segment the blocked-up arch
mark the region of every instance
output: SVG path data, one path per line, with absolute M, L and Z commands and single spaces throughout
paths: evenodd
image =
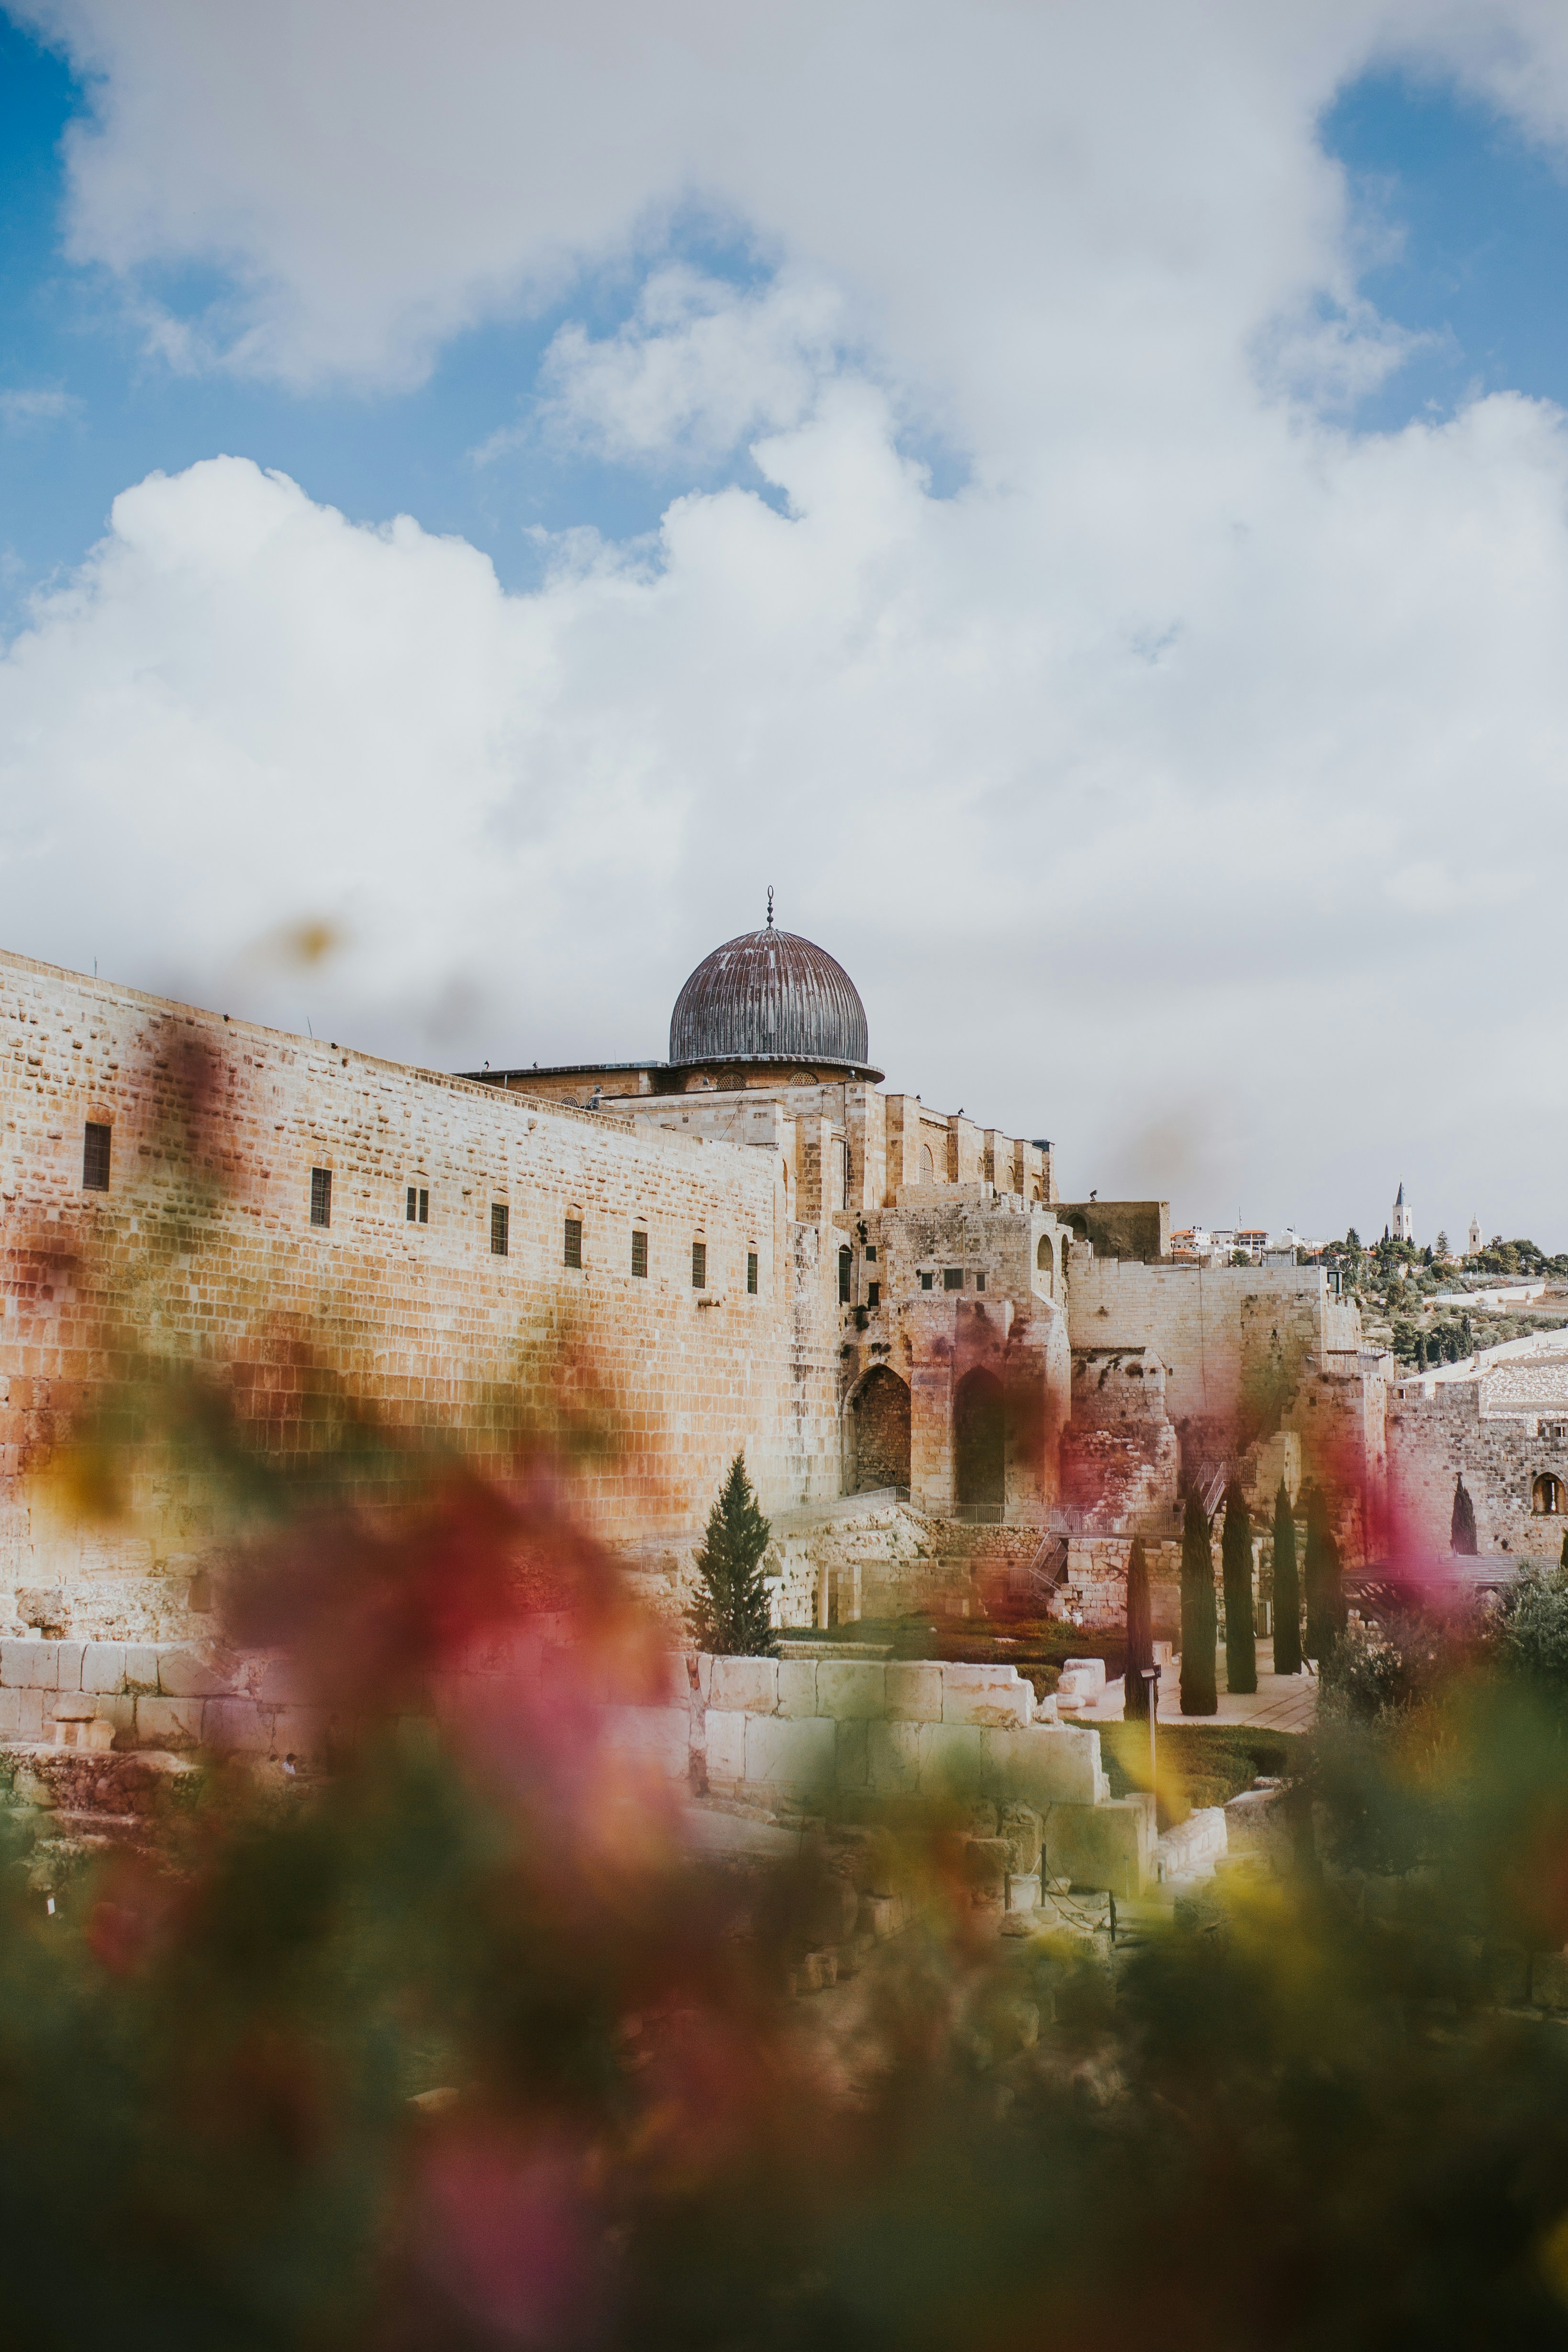
M 953 1426 L 955 1499 L 961 1507 L 1002 1506 L 1005 1499 L 1005 1427 L 1004 1393 L 1001 1381 L 990 1371 L 979 1366 L 963 1376 L 954 1391 Z
M 862 1492 L 890 1486 L 908 1489 L 910 1480 L 911 1399 L 909 1385 L 888 1366 L 874 1366 L 849 1398 L 847 1435 L 851 1451 L 849 1490 Z

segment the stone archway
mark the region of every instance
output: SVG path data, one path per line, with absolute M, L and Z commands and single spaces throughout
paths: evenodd
M 1005 1420 L 1003 1385 L 994 1373 L 978 1367 L 963 1376 L 954 1392 L 953 1423 L 954 1488 L 955 1502 L 962 1507 L 1003 1507 L 1005 1500 Z
M 868 1373 L 849 1400 L 852 1458 L 850 1491 L 864 1492 L 891 1486 L 908 1490 L 910 1481 L 911 1399 L 909 1385 L 888 1366 L 878 1365 Z
M 1553 1474 L 1542 1474 L 1533 1480 L 1531 1502 L 1535 1515 L 1562 1515 L 1568 1507 L 1563 1482 Z

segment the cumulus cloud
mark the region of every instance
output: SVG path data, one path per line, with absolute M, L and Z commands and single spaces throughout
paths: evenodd
M 20 946 L 444 1062 L 658 1053 L 666 1009 L 691 961 L 780 889 L 782 916 L 839 952 L 867 993 L 874 1048 L 899 1084 L 1058 1144 L 1070 1185 L 1150 1184 L 1154 1138 L 1182 1137 L 1179 1208 L 1366 1225 L 1368 1167 L 1404 1172 L 1436 1222 L 1554 1229 L 1568 1090 L 1557 1075 L 1552 879 L 1563 850 L 1568 435 L 1550 405 L 1504 394 L 1392 436 L 1358 439 L 1337 408 L 1400 362 L 1401 336 L 1361 301 L 1345 187 L 1314 132 L 1334 89 L 1373 57 L 1415 55 L 1509 103 L 1519 56 L 1568 92 L 1550 17 L 1524 7 L 1116 4 L 1085 10 L 825 2 L 748 16 L 700 0 L 653 13 L 596 0 L 565 15 L 473 0 L 215 11 L 182 0 L 37 0 L 34 11 L 101 80 L 72 152 L 72 239 L 149 301 L 147 270 L 198 257 L 229 269 L 222 313 L 170 323 L 186 358 L 307 383 L 411 380 L 455 327 L 564 288 L 610 255 L 648 280 L 624 331 L 557 336 L 531 429 L 627 461 L 691 468 L 649 549 L 564 534 L 537 593 L 504 594 L 483 557 L 405 519 L 369 530 L 235 457 L 125 492 L 108 537 L 0 665 L 5 877 Z M 737 291 L 670 259 L 668 224 L 697 207 L 751 242 L 759 282 Z M 910 420 L 945 433 L 969 461 L 963 491 L 941 498 L 907 451 Z M 255 950 L 301 922 L 342 941 L 304 975 Z M 772 495 L 714 484 L 706 467 L 743 442 Z

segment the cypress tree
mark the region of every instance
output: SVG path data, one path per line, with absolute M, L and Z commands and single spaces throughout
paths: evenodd
M 770 1657 L 777 1654 L 777 1637 L 772 1626 L 761 1565 L 772 1530 L 757 1507 L 741 1453 L 736 1454 L 708 1521 L 704 1544 L 694 1558 L 702 1585 L 690 1612 L 690 1630 L 700 1649 L 722 1655 Z
M 1124 1721 L 1147 1722 L 1152 1691 L 1158 1687 L 1143 1681 L 1142 1672 L 1153 1666 L 1151 1599 L 1145 1549 L 1141 1537 L 1132 1538 L 1128 1563 L 1126 1600 L 1126 1664 L 1124 1675 Z
M 1300 1591 L 1297 1563 L 1295 1526 L 1288 1489 L 1282 1478 L 1276 1496 L 1273 1541 L 1274 1669 L 1277 1674 L 1297 1675 L 1301 1670 Z
M 1457 1478 L 1451 1517 L 1451 1551 L 1456 1555 L 1475 1556 L 1479 1550 L 1473 1503 L 1459 1474 Z
M 1252 1581 L 1253 1569 L 1252 1531 L 1248 1509 L 1239 1483 L 1233 1478 L 1226 1490 L 1222 1542 L 1222 1570 L 1225 1599 L 1227 1691 L 1247 1695 L 1258 1691 Z
M 1328 1497 L 1321 1488 L 1314 1488 L 1309 1502 L 1304 1567 L 1307 1655 L 1317 1660 L 1321 1672 L 1323 1663 L 1331 1656 L 1345 1625 L 1346 1609 L 1341 1581 L 1341 1566 L 1337 1543 L 1330 1526 Z
M 1188 1493 L 1184 1521 L 1181 1580 L 1182 1650 L 1179 1706 L 1184 1716 L 1215 1716 L 1217 1712 L 1215 1665 L 1216 1612 L 1208 1518 L 1198 1494 Z

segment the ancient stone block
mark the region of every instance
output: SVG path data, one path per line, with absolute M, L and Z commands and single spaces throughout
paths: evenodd
M 920 1784 L 921 1752 L 919 1723 L 873 1722 L 868 1726 L 868 1758 L 869 1787 L 880 1794 L 915 1793 Z
M 307 1692 L 295 1662 L 287 1658 L 267 1658 L 248 1678 L 249 1695 L 260 1704 L 294 1706 L 308 1703 Z
M 1010 1873 L 1006 1882 L 1006 1907 L 1009 1913 L 1032 1912 L 1040 1906 L 1041 1884 L 1038 1872 L 1026 1874 Z
M 778 1712 L 781 1717 L 795 1719 L 815 1716 L 819 1712 L 816 1698 L 817 1664 L 810 1659 L 783 1659 L 778 1664 Z
M 164 1649 L 156 1658 L 157 1686 L 162 1696 L 175 1697 L 221 1696 L 228 1693 L 229 1684 L 195 1650 L 187 1648 Z M 133 1653 L 128 1647 L 127 1661 L 128 1681 Z
M 886 1712 L 885 1670 L 881 1662 L 823 1660 L 816 1666 L 817 1706 L 819 1713 L 840 1719 L 881 1717 Z
M 603 1713 L 603 1736 L 607 1746 L 635 1760 L 638 1767 L 665 1778 L 684 1781 L 688 1776 L 689 1751 L 689 1715 L 686 1709 L 609 1706 Z
M 1016 1874 L 1037 1874 L 1040 1866 L 1042 1841 L 1042 1818 L 1039 1812 L 1026 1805 L 1016 1802 L 1004 1805 L 999 1818 L 999 1833 L 1008 1846 L 1011 1872 Z
M 1028 1729 L 1010 1732 L 989 1730 L 983 1735 L 988 1778 L 1019 1801 L 1041 1810 L 1057 1803 L 1094 1804 L 1100 1777 L 1099 1733 L 1077 1727 L 1031 1726 Z
M 945 1724 L 919 1725 L 921 1764 L 920 1787 L 922 1794 L 960 1794 L 973 1788 L 983 1776 L 985 1756 L 981 1743 L 986 1735 L 978 1727 Z
M 744 1717 L 745 1779 L 748 1786 L 785 1790 L 796 1794 L 831 1793 L 835 1776 L 837 1725 L 830 1719 L 820 1717 L 793 1721 L 773 1717 L 749 1715 Z
M 1007 1877 L 1008 1850 L 1002 1839 L 970 1839 L 963 1842 L 959 1853 L 964 1883 L 973 1902 L 1001 1908 L 1005 1906 Z
M 43 1736 L 43 1693 L 36 1687 L 0 1687 L 0 1738 L 26 1740 L 38 1739 Z
M 199 1746 L 202 1735 L 202 1714 L 205 1702 L 200 1699 L 168 1699 L 142 1696 L 133 1701 L 135 1736 L 138 1745 L 174 1750 Z
M 14 1689 L 57 1688 L 57 1643 L 20 1638 L 0 1641 L 0 1685 Z
M 884 1673 L 889 1719 L 912 1722 L 942 1720 L 942 1666 L 938 1663 L 889 1661 Z
M 330 1760 L 332 1717 L 327 1708 L 311 1706 L 279 1706 L 274 1715 L 270 1754 L 279 1759 L 292 1755 L 300 1763 L 321 1766 Z
M 118 1693 L 122 1687 L 125 1667 L 125 1645 L 121 1643 L 86 1643 L 83 1654 L 80 1686 L 84 1692 Z
M 82 1687 L 82 1664 L 86 1643 L 75 1640 L 60 1640 L 56 1645 L 55 1687 L 65 1692 L 79 1692 Z
M 156 1694 L 160 1691 L 160 1648 L 152 1643 L 126 1643 L 124 1650 L 123 1672 L 125 1687 L 129 1692 Z M 170 1654 L 184 1654 L 171 1651 Z
M 1033 1708 L 1032 1686 L 1019 1678 L 1016 1668 L 945 1666 L 944 1670 L 942 1723 L 1005 1730 L 1021 1729 L 1030 1723 Z
M 710 1781 L 740 1782 L 745 1776 L 745 1727 L 747 1717 L 740 1712 L 709 1708 L 705 1716 L 706 1768 Z
M 203 1706 L 203 1743 L 219 1753 L 234 1751 L 268 1754 L 271 1747 L 272 1710 L 260 1708 L 254 1701 L 231 1696 L 207 1698 Z
M 776 1710 L 778 1696 L 778 1661 L 768 1659 L 714 1657 L 710 1705 L 716 1708 L 771 1716 Z
M 1134 1899 L 1143 1893 L 1152 1875 L 1152 1823 L 1147 1808 L 1132 1801 L 1121 1799 L 1090 1805 L 1061 1804 L 1053 1809 L 1047 1822 L 1045 1865 L 1052 1874 L 1067 1875 L 1074 1885 L 1102 1889 L 1121 1898 Z
M 868 1786 L 869 1771 L 868 1736 L 871 1725 L 864 1717 L 838 1720 L 836 1750 L 835 1780 L 838 1790 L 859 1790 Z

